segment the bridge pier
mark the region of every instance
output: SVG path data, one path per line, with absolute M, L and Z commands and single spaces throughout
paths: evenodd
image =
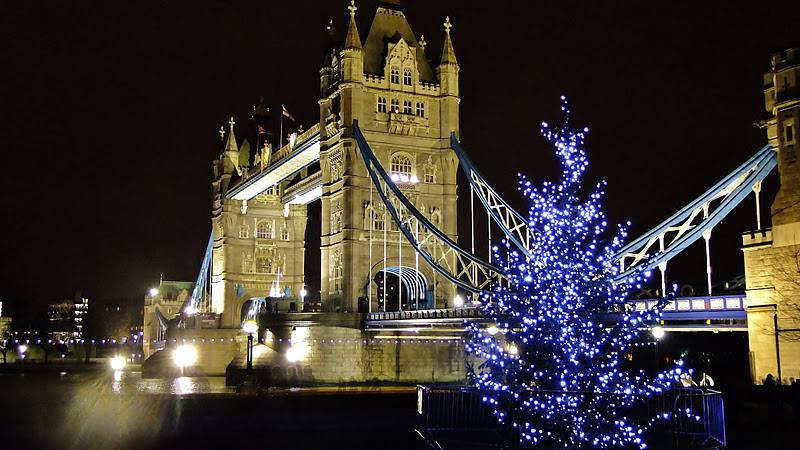
M 263 385 L 291 386 L 360 383 L 390 383 L 410 384 L 427 382 L 442 383 L 464 382 L 466 376 L 461 327 L 443 330 L 431 329 L 414 330 L 396 327 L 378 330 L 363 328 L 362 314 L 334 313 L 297 313 L 272 315 L 266 318 L 266 329 L 260 334 L 264 341 L 254 349 L 253 371 L 247 372 L 245 352 L 241 351 L 228 366 L 226 373 L 227 384 L 237 385 L 251 373 Z

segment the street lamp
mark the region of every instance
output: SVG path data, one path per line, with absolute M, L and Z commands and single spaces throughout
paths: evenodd
M 159 291 L 157 288 L 153 287 L 149 289 L 149 295 L 150 297 L 154 297 L 158 295 Z
M 191 366 L 195 364 L 198 358 L 197 350 L 194 346 L 185 344 L 178 347 L 174 350 L 172 355 L 174 363 L 180 368 L 182 372 L 185 367 Z
M 27 345 L 23 344 L 22 344 L 18 346 L 18 351 L 20 355 L 20 358 L 24 360 L 26 356 L 26 353 L 28 349 Z
M 244 322 L 241 330 L 247 334 L 247 343 L 246 364 L 247 370 L 252 370 L 253 366 L 253 356 L 254 340 L 254 336 L 258 331 L 258 326 L 256 321 L 252 320 L 248 320 Z
M 121 356 L 115 356 L 110 359 L 110 365 L 113 371 L 120 371 L 124 369 L 126 365 L 127 362 L 125 358 Z
M 455 308 L 459 308 L 463 307 L 464 303 L 464 298 L 460 295 L 458 294 L 454 297 L 453 304 Z
M 662 326 L 656 326 L 651 329 L 651 333 L 655 339 L 659 340 L 663 338 L 664 337 L 666 333 Z

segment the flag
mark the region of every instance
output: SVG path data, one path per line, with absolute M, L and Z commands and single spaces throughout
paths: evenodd
M 282 115 L 293 121 L 297 121 L 296 120 L 288 111 L 284 105 L 280 105 L 282 106 Z

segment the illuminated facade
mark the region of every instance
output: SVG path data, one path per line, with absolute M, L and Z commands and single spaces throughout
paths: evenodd
M 747 291 L 747 311 L 751 375 L 754 383 L 761 384 L 768 374 L 782 378 L 783 384 L 789 384 L 789 378 L 800 378 L 800 289 L 800 163 L 798 159 L 799 143 L 796 129 L 800 123 L 800 48 L 791 48 L 772 56 L 772 69 L 764 74 L 765 107 L 770 116 L 762 124 L 769 142 L 778 154 L 778 169 L 780 173 L 781 187 L 772 205 L 772 228 L 746 233 L 743 237 L 743 245 Z
M 155 350 L 153 346 L 154 341 L 160 341 L 164 339 L 165 328 L 161 322 L 174 316 L 179 313 L 181 307 L 189 297 L 194 287 L 194 282 L 161 280 L 158 286 L 151 289 L 144 298 L 142 337 L 143 349 L 145 358 L 149 357 Z
M 237 328 L 241 326 L 242 308 L 252 297 L 269 297 L 271 289 L 276 288 L 287 302 L 294 299 L 295 307 L 300 310 L 299 294 L 304 285 L 304 265 L 306 208 L 304 204 L 283 205 L 281 196 L 294 179 L 288 179 L 263 192 L 251 201 L 240 201 L 227 198 L 226 194 L 232 182 L 246 175 L 247 171 L 263 164 L 269 158 L 270 148 L 261 144 L 269 143 L 269 137 L 258 133 L 259 127 L 266 126 L 258 120 L 268 120 L 268 110 L 261 104 L 255 108 L 264 112 L 255 117 L 250 127 L 256 131 L 238 142 L 234 129 L 235 122 L 231 120 L 226 138 L 220 140 L 224 145 L 219 159 L 214 162 L 212 225 L 214 234 L 211 270 L 211 310 L 221 316 L 221 327 L 226 328 Z M 260 150 L 251 158 L 251 143 Z
M 459 108 L 458 65 L 450 36 L 450 19 L 445 22 L 443 48 L 437 67 L 429 63 L 424 36 L 417 38 L 398 2 L 380 2 L 366 34 L 358 34 L 355 6 L 351 4 L 349 23 L 344 45 L 331 44 L 321 71 L 320 113 L 322 189 L 321 298 L 324 309 L 334 311 L 383 311 L 384 279 L 386 283 L 387 310 L 442 307 L 455 294 L 452 284 L 444 282 L 425 264 L 415 260 L 414 251 L 401 235 L 386 212 L 377 193 L 370 193 L 371 182 L 353 138 L 353 124 L 356 120 L 380 161 L 403 192 L 430 221 L 455 241 L 457 232 L 456 195 L 457 160 L 450 149 L 450 134 L 459 132 Z M 419 281 L 425 294 L 412 300 L 406 292 L 409 279 Z M 387 243 L 384 257 L 384 235 Z M 405 271 L 404 283 L 399 282 Z

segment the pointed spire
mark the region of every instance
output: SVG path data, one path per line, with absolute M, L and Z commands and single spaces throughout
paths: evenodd
M 235 122 L 232 116 L 229 121 L 230 130 L 229 128 L 228 140 L 224 151 L 231 151 L 238 152 L 238 147 L 236 141 L 234 132 L 234 128 Z
M 360 39 L 355 19 L 355 13 L 357 9 L 355 5 L 355 1 L 351 0 L 348 9 L 350 12 L 350 20 L 346 39 L 344 49 L 362 49 L 362 45 Z
M 241 167 L 249 167 L 250 163 L 250 145 L 247 139 L 245 139 L 240 147 L 239 152 L 238 165 Z
M 450 31 L 452 27 L 449 16 L 447 16 L 443 25 L 445 30 L 445 40 L 443 48 L 440 65 L 450 64 L 457 65 L 458 64 L 450 36 Z

